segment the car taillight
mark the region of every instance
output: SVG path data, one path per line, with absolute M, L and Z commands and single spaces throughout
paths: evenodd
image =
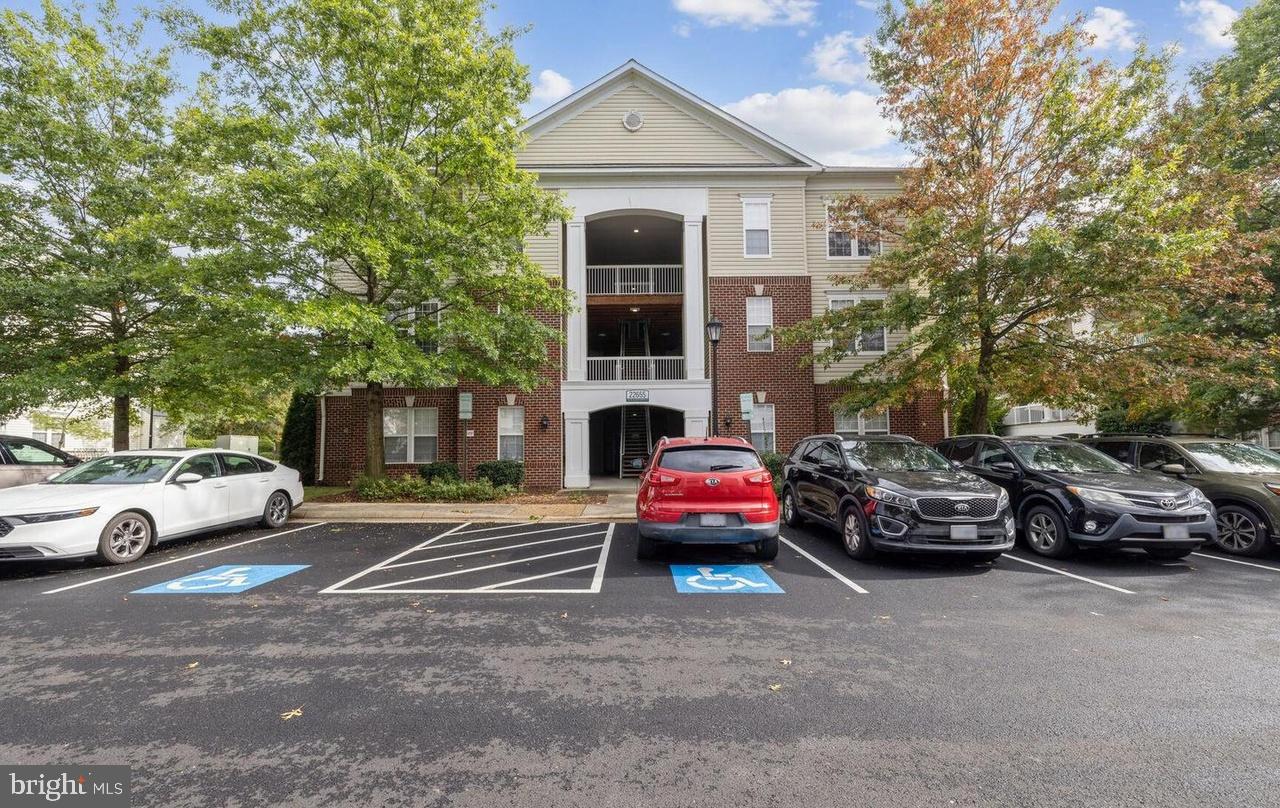
M 771 485 L 773 480 L 772 474 L 768 470 L 746 477 L 746 483 L 754 485 Z
M 676 476 L 659 472 L 650 473 L 649 480 L 650 486 L 669 486 L 674 485 L 679 481 Z

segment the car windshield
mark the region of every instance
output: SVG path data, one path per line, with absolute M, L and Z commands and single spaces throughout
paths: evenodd
M 1259 473 L 1269 473 L 1280 472 L 1280 455 L 1252 444 L 1244 443 L 1207 442 L 1183 444 L 1182 448 L 1188 452 L 1196 461 L 1208 470 L 1228 472 Z
M 52 484 L 84 484 L 95 485 L 140 484 L 160 481 L 180 458 L 162 455 L 118 455 L 104 457 L 83 463 L 51 480 Z
M 847 459 L 853 467 L 865 470 L 890 471 L 921 471 L 950 470 L 954 468 L 952 464 L 932 449 L 921 444 L 898 441 L 878 441 L 844 440 L 841 445 Z
M 1130 469 L 1121 463 L 1093 449 L 1081 444 L 1063 442 L 1015 442 L 1010 444 L 1012 450 L 1025 465 L 1032 469 L 1040 471 L 1078 473 L 1113 473 L 1117 474 L 1130 473 Z
M 659 457 L 657 467 L 672 470 L 690 472 L 707 472 L 752 470 L 762 468 L 762 463 L 754 450 L 745 446 L 741 449 L 732 447 L 675 447 L 664 450 Z

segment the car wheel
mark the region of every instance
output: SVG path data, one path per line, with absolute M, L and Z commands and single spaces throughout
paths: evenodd
M 1075 548 L 1071 542 L 1063 519 L 1054 508 L 1043 505 L 1032 507 L 1026 514 L 1024 531 L 1026 541 L 1031 550 L 1040 555 L 1055 558 L 1063 558 L 1072 554 Z
M 854 559 L 864 560 L 875 556 L 875 551 L 869 542 L 867 523 L 858 507 L 848 507 L 842 512 L 841 527 L 842 543 L 847 554 Z
M 1147 548 L 1146 551 L 1151 558 L 1158 560 L 1171 561 L 1184 559 L 1191 554 L 1192 548 Z
M 637 560 L 653 560 L 657 556 L 658 550 L 658 541 L 642 535 L 638 537 L 637 550 Z
M 779 539 L 776 537 L 764 539 L 757 543 L 756 555 L 759 560 L 766 561 L 771 561 L 776 559 L 779 549 Z
M 99 539 L 97 557 L 103 562 L 115 565 L 129 563 L 141 557 L 151 545 L 153 534 L 150 523 L 144 515 L 134 512 L 124 512 L 113 519 L 104 527 Z
M 1260 556 L 1266 551 L 1268 543 L 1267 529 L 1261 518 L 1251 509 L 1235 505 L 1224 505 L 1217 509 L 1216 521 L 1218 533 L 1215 542 L 1219 548 L 1228 553 L 1250 556 Z
M 268 498 L 261 521 L 262 526 L 273 529 L 283 526 L 288 520 L 291 510 L 291 500 L 285 491 L 276 491 Z
M 789 527 L 799 527 L 804 523 L 804 519 L 801 515 L 795 501 L 793 490 L 789 487 L 784 490 L 782 505 L 782 512 L 783 520 Z

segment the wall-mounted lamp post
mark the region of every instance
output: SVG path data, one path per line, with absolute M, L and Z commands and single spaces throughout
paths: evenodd
M 718 369 L 717 364 L 718 344 L 720 340 L 723 325 L 713 314 L 711 318 L 705 325 L 706 335 L 711 345 L 711 392 L 712 396 L 711 409 L 711 437 L 717 437 L 719 432 L 717 403 L 718 395 L 718 386 L 717 381 Z

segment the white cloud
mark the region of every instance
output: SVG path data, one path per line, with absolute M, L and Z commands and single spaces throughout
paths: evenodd
M 808 57 L 815 70 L 815 75 L 824 80 L 846 84 L 855 84 L 865 79 L 868 73 L 869 67 L 866 56 L 870 43 L 869 37 L 858 37 L 851 31 L 843 31 L 824 37 L 814 45 Z
M 817 0 L 672 0 L 675 10 L 688 15 L 709 26 L 734 26 L 745 28 L 780 25 L 806 25 L 813 22 Z
M 692 27 L 690 23 L 686 21 L 682 21 L 673 26 L 673 30 L 676 35 L 682 38 L 689 38 L 692 33 Z
M 1193 18 L 1187 29 L 1198 36 L 1205 44 L 1217 48 L 1229 48 L 1235 44 L 1235 39 L 1228 30 L 1239 16 L 1239 12 L 1218 0 L 1180 0 L 1178 8 L 1180 15 Z
M 1136 24 L 1124 11 L 1104 6 L 1096 6 L 1083 26 L 1084 31 L 1094 37 L 1093 48 L 1101 50 L 1132 50 L 1137 46 Z
M 881 4 L 873 0 L 855 0 L 855 5 L 867 10 L 874 11 L 878 11 Z
M 538 77 L 531 94 L 531 100 L 546 104 L 554 103 L 572 92 L 574 87 L 570 80 L 552 69 L 545 69 L 539 72 Z
M 796 149 L 828 165 L 902 164 L 906 158 L 890 131 L 890 123 L 880 116 L 875 96 L 860 90 L 849 90 L 842 93 L 821 85 L 810 88 L 788 88 L 775 93 L 757 93 L 725 106 L 727 111 Z

